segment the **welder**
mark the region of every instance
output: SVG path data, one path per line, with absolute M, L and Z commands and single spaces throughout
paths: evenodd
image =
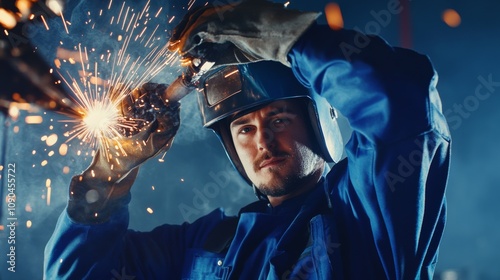
M 436 88 L 437 74 L 428 58 L 413 51 L 390 46 L 381 38 L 343 29 L 337 30 L 315 23 L 319 13 L 297 11 L 263 0 L 255 0 L 222 5 L 209 5 L 189 12 L 176 29 L 170 41 L 170 48 L 185 57 L 212 61 L 215 65 L 201 78 L 197 93 L 204 126 L 213 130 L 219 137 L 232 163 L 244 180 L 255 190 L 258 200 L 242 208 L 236 217 L 227 216 L 219 208 L 192 223 L 159 226 L 150 232 L 128 231 L 128 206 L 131 188 L 139 167 L 144 161 L 169 148 L 179 125 L 179 106 L 172 101 L 165 113 L 159 114 L 149 129 L 132 136 L 131 141 L 145 141 L 139 153 L 134 145 L 123 147 L 131 156 L 121 159 L 119 165 L 98 153 L 87 170 L 71 179 L 69 201 L 46 248 L 44 270 L 46 279 L 68 278 L 109 279 L 118 275 L 142 279 L 432 279 L 446 217 L 445 192 L 450 160 L 450 136 Z M 339 113 L 346 117 L 352 129 L 350 140 L 344 147 L 337 121 Z

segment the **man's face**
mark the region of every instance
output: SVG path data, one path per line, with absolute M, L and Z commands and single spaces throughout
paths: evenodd
M 231 122 L 230 129 L 234 145 L 240 160 L 248 177 L 261 192 L 269 197 L 290 197 L 300 193 L 315 185 L 321 176 L 325 161 L 314 151 L 312 137 L 305 121 L 301 107 L 305 105 L 304 100 L 300 103 L 296 100 L 281 100 L 270 104 L 236 119 Z

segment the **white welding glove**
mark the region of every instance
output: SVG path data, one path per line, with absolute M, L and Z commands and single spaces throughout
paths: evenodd
M 304 12 L 286 9 L 282 4 L 274 3 L 264 0 L 249 0 L 225 5 L 210 5 L 190 11 L 176 28 L 169 42 L 169 50 L 177 51 L 183 56 L 202 58 L 214 62 L 216 66 L 253 62 L 264 60 L 278 61 L 289 67 L 287 54 L 302 34 L 306 31 L 320 14 L 315 12 Z
M 178 101 L 166 105 L 162 103 L 160 95 L 166 89 L 165 85 L 148 83 L 131 92 L 130 98 L 126 98 L 122 103 L 122 114 L 130 118 L 140 118 L 144 121 L 150 121 L 140 123 L 140 132 L 115 139 L 109 139 L 106 151 L 99 149 L 90 165 L 83 173 L 72 178 L 70 186 L 70 199 L 68 205 L 68 213 L 73 220 L 83 223 L 104 223 L 114 211 L 125 203 L 133 183 L 137 175 L 139 166 L 147 160 L 169 149 L 180 124 L 179 111 L 180 107 Z

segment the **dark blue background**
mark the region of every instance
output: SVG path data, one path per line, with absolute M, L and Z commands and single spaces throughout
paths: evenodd
M 500 82 L 500 34 L 499 1 L 480 1 L 450 0 L 446 1 L 414 0 L 410 4 L 412 48 L 430 56 L 440 77 L 438 86 L 453 137 L 452 163 L 447 194 L 448 204 L 448 221 L 442 243 L 436 279 L 500 279 L 500 255 L 499 190 L 500 174 L 497 163 L 500 158 L 498 139 L 500 135 L 500 86 L 482 89 L 481 94 L 490 94 L 481 101 L 475 93 L 482 79 Z M 0 117 L 3 125 L 0 135 L 3 163 L 2 188 L 6 186 L 7 163 L 16 163 L 17 179 L 17 217 L 19 222 L 16 233 L 16 273 L 6 271 L 7 250 L 6 246 L 7 229 L 0 231 L 0 279 L 41 279 L 44 247 L 66 202 L 67 187 L 71 176 L 80 172 L 91 162 L 90 149 L 73 140 L 67 156 L 59 156 L 57 150 L 66 139 L 62 135 L 65 129 L 60 116 L 43 110 L 38 112 L 22 111 L 18 120 Z M 183 101 L 182 126 L 172 148 L 161 163 L 155 158 L 143 166 L 133 189 L 133 199 L 130 205 L 132 229 L 149 230 L 163 223 L 179 223 L 191 221 L 217 207 L 223 207 L 230 213 L 235 214 L 240 207 L 255 199 L 252 192 L 231 168 L 218 141 L 212 133 L 203 129 L 194 96 L 189 96 Z M 342 10 L 346 28 L 358 28 L 362 31 L 375 32 L 394 45 L 400 45 L 400 14 L 393 14 L 383 23 L 375 15 L 387 10 L 388 3 L 400 3 L 393 0 L 352 0 L 338 2 Z M 40 33 L 35 38 L 42 54 L 50 61 L 51 51 L 61 38 L 70 39 L 62 30 Z M 88 9 L 97 11 L 97 1 L 81 6 L 78 1 L 71 1 L 67 7 L 68 11 L 76 11 L 71 18 L 73 34 L 78 34 L 82 13 Z M 184 1 L 157 1 L 164 4 L 163 20 L 168 21 L 172 15 L 177 15 L 172 24 L 164 23 L 170 30 L 182 16 Z M 446 8 L 455 8 L 460 14 L 463 22 L 456 28 L 450 28 L 440 18 Z M 294 0 L 289 7 L 321 12 L 328 1 L 310 1 Z M 159 82 L 171 82 L 177 75 L 177 69 L 168 69 L 155 79 Z M 37 125 L 28 125 L 23 121 L 26 115 L 43 115 L 44 123 Z M 49 148 L 40 138 L 54 133 L 59 135 L 58 142 Z M 46 202 L 46 179 L 51 179 L 52 196 L 50 206 Z M 97 34 L 91 32 L 76 40 L 100 40 Z M 219 183 L 215 178 L 230 177 L 228 185 Z M 6 225 L 4 204 L 0 224 Z M 68 175 L 62 172 L 64 165 L 70 168 Z M 462 114 L 455 111 L 458 106 L 464 106 Z M 40 166 L 43 159 L 48 159 L 48 165 Z M 29 219 L 33 223 L 29 229 L 25 224 Z M 56 152 L 53 157 L 47 155 L 52 149 Z M 150 215 L 146 210 L 149 206 L 154 212 Z M 379 29 L 366 29 L 379 25 Z M 349 131 L 344 129 L 346 139 Z M 33 210 L 26 209 L 28 203 Z M 153 1 L 153 6 L 161 5 Z

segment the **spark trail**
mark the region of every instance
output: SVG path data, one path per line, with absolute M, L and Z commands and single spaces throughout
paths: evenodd
M 161 15 L 162 7 L 157 11 L 151 11 L 149 0 L 142 9 L 137 11 L 124 2 L 120 5 L 118 15 L 112 15 L 109 21 L 99 21 L 109 23 L 109 26 L 99 26 L 98 21 L 89 17 L 93 14 L 88 10 L 89 19 L 85 23 L 91 26 L 91 30 L 98 28 L 111 30 L 108 36 L 121 44 L 117 51 L 107 50 L 99 55 L 95 48 L 84 46 L 80 43 L 71 50 L 59 48 L 56 63 L 60 77 L 73 94 L 77 108 L 78 115 L 68 115 L 71 119 L 62 121 L 72 124 L 71 128 L 65 135 L 69 141 L 76 138 L 89 145 L 93 148 L 98 148 L 107 155 L 109 147 L 118 146 L 122 156 L 126 155 L 121 147 L 119 139 L 123 137 L 123 131 L 132 132 L 144 126 L 138 125 L 142 120 L 123 116 L 121 110 L 122 101 L 130 96 L 132 90 L 149 81 L 168 66 L 174 66 L 178 61 L 178 56 L 174 53 L 169 52 L 164 42 L 162 36 L 157 34 L 160 25 L 149 26 L 153 19 Z M 68 71 L 61 73 L 61 59 L 72 64 L 79 63 L 78 77 Z M 104 66 L 111 69 L 110 73 L 104 74 L 99 70 Z M 145 53 L 145 55 L 140 54 L 135 57 L 129 53 L 131 48 L 135 52 Z M 114 4 L 111 0 L 106 8 L 110 11 Z M 97 17 L 104 17 L 101 9 Z

